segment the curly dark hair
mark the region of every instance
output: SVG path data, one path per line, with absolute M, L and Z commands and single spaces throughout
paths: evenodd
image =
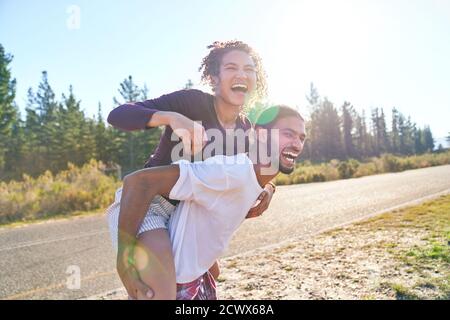
M 211 50 L 208 55 L 203 58 L 199 70 L 202 73 L 201 78 L 202 82 L 208 84 L 213 87 L 212 76 L 219 76 L 221 62 L 224 55 L 229 52 L 235 50 L 239 50 L 248 54 L 252 59 L 255 65 L 256 71 L 256 92 L 250 97 L 249 102 L 250 105 L 257 101 L 261 100 L 267 96 L 267 86 L 266 79 L 267 77 L 262 65 L 262 61 L 258 54 L 248 45 L 241 41 L 233 40 L 224 42 L 216 41 L 206 48 Z

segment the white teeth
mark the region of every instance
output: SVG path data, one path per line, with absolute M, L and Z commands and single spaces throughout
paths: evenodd
M 296 159 L 298 155 L 291 152 L 283 152 L 283 155 L 286 160 L 292 164 L 296 163 L 295 162 L 295 158 Z
M 231 87 L 234 89 L 235 88 L 240 88 L 247 89 L 247 86 L 243 84 L 235 84 Z
M 293 158 L 297 158 L 298 155 L 291 152 L 284 152 L 283 155 L 288 156 Z

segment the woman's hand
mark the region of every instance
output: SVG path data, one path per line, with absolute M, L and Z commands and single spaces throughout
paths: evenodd
M 201 151 L 208 140 L 204 127 L 200 124 L 178 113 L 171 113 L 168 123 L 170 127 L 171 127 L 175 134 L 181 138 L 184 147 L 185 153 L 187 149 L 192 154 L 196 154 Z
M 247 218 L 252 218 L 260 216 L 263 212 L 267 210 L 272 199 L 274 192 L 273 186 L 269 184 L 267 184 L 262 192 L 259 196 L 256 202 L 258 204 L 257 205 L 251 208 L 248 213 L 246 217 Z

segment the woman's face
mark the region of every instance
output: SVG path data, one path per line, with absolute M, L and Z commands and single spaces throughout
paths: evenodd
M 213 77 L 215 84 L 215 94 L 220 97 L 228 104 L 235 106 L 243 106 L 247 100 L 253 93 L 256 87 L 256 68 L 253 59 L 245 52 L 238 50 L 234 50 L 225 54 L 222 58 L 218 77 Z

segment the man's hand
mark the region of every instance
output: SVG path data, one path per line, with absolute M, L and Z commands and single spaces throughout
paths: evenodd
M 274 187 L 269 184 L 267 185 L 266 185 L 264 189 L 256 201 L 257 205 L 251 208 L 248 213 L 246 217 L 247 219 L 250 218 L 258 217 L 259 216 L 268 208 L 273 196 L 274 192 L 273 188 Z
M 126 250 L 122 253 L 118 253 L 117 264 L 117 270 L 120 278 L 127 291 L 128 294 L 131 299 L 136 300 L 139 296 L 142 300 L 142 297 L 149 300 L 153 298 L 154 294 L 153 290 L 151 289 L 144 283 L 141 280 L 138 272 L 134 265 L 129 263 L 128 258 L 129 254 L 129 250 Z

